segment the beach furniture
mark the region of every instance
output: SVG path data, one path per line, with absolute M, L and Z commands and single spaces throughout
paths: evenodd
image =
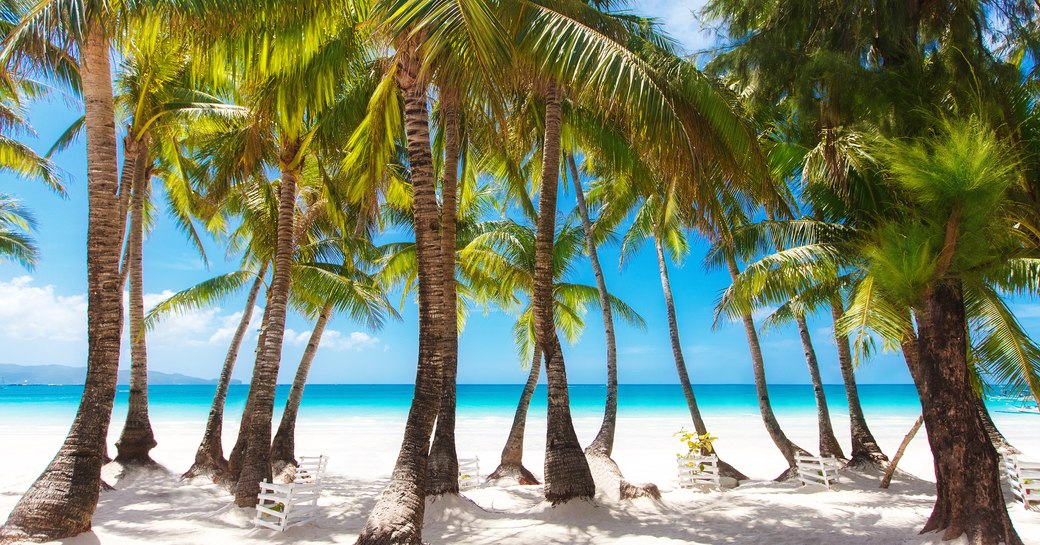
M 824 457 L 818 457 L 796 454 L 795 456 L 797 471 L 802 485 L 815 484 L 819 484 L 830 489 L 832 484 L 836 483 L 838 479 L 838 472 L 841 467 L 841 463 L 834 456 Z
M 459 466 L 459 479 L 460 487 L 465 488 L 480 485 L 481 479 L 479 461 L 479 457 L 461 458 L 458 460 Z
M 679 483 L 681 488 L 694 488 L 707 487 L 721 490 L 721 481 L 718 464 L 718 457 L 714 455 L 703 456 L 694 454 L 677 457 Z
M 1040 505 L 1040 462 L 1023 461 L 1014 456 L 1005 456 L 1004 460 L 1006 473 L 1014 498 L 1022 503 L 1027 510 L 1032 506 Z
M 262 527 L 281 532 L 289 528 L 312 520 L 316 517 L 318 509 L 317 503 L 322 491 L 323 484 L 328 457 L 323 455 L 315 457 L 300 457 L 300 463 L 293 483 L 278 483 L 260 482 L 259 502 L 256 507 L 256 516 L 253 527 Z

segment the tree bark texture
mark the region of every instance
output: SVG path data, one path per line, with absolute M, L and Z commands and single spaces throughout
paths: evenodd
M 150 457 L 149 451 L 157 445 L 150 422 L 148 407 L 148 373 L 146 335 L 144 325 L 145 315 L 143 277 L 144 204 L 150 197 L 150 183 L 146 176 L 134 179 L 129 239 L 130 254 L 129 269 L 129 324 L 131 356 L 130 388 L 126 420 L 120 437 L 116 444 L 117 452 L 115 461 L 125 465 L 151 465 L 155 463 Z M 147 148 L 141 154 L 147 157 Z
M 439 410 L 442 392 L 442 360 L 447 332 L 443 301 L 444 289 L 442 250 L 439 234 L 439 218 L 430 142 L 426 84 L 418 80 L 421 60 L 412 41 L 399 48 L 397 78 L 404 100 L 406 133 L 412 184 L 418 282 L 419 314 L 419 353 L 413 401 L 406 423 L 402 445 L 389 483 L 378 499 L 357 541 L 358 545 L 396 544 L 420 545 L 426 499 L 427 461 L 434 424 Z
M 246 401 L 240 421 L 239 430 L 236 441 L 228 458 L 228 469 L 222 480 L 225 484 L 231 485 L 232 491 L 239 477 L 248 443 L 250 424 L 250 419 L 253 409 L 255 393 L 251 386 L 247 392 Z M 254 367 L 261 356 L 266 340 L 266 334 L 268 330 L 271 305 L 271 289 L 267 290 L 265 305 L 261 320 L 261 327 L 254 355 Z
M 253 405 L 249 420 L 247 444 L 235 490 L 235 504 L 241 507 L 253 507 L 257 502 L 260 481 L 271 478 L 270 452 L 274 397 L 281 357 L 288 299 L 291 285 L 291 268 L 295 247 L 294 230 L 297 190 L 297 177 L 302 169 L 302 162 L 296 159 L 301 146 L 299 140 L 287 140 L 281 144 L 279 163 L 281 174 L 278 190 L 277 242 L 268 307 L 269 311 L 268 323 L 265 329 L 263 348 L 254 368 L 250 389 L 253 394 Z
M 429 479 L 427 495 L 459 494 L 459 471 L 455 437 L 456 407 L 456 385 L 458 354 L 458 318 L 456 284 L 456 251 L 457 185 L 459 157 L 459 113 L 456 98 L 449 89 L 442 98 L 444 110 L 445 153 L 441 198 L 440 230 L 441 242 L 441 258 L 443 266 L 443 300 L 446 328 L 444 342 L 442 396 L 428 464 Z
M 882 451 L 873 436 L 867 424 L 859 399 L 850 346 L 847 336 L 838 334 L 837 323 L 844 313 L 840 297 L 833 297 L 831 301 L 832 318 L 834 322 L 835 339 L 838 353 L 838 359 L 846 394 L 850 417 L 851 451 L 848 466 L 858 468 L 871 468 L 879 470 L 886 465 L 888 458 Z
M 918 336 L 916 361 L 911 373 L 919 392 L 928 440 L 935 461 L 937 500 L 932 513 L 921 532 L 941 531 L 943 540 L 955 539 L 965 534 L 970 545 L 1021 545 L 1021 541 L 1009 519 L 1000 485 L 997 454 L 979 418 L 976 396 L 971 386 L 967 361 L 964 298 L 959 280 L 947 279 L 934 282 L 927 291 L 922 306 L 916 313 Z
M 544 477 L 546 499 L 552 503 L 557 504 L 580 498 L 591 499 L 595 492 L 595 485 L 585 456 L 575 433 L 569 406 L 569 396 L 565 364 L 561 346 L 555 330 L 553 311 L 553 251 L 560 154 L 560 134 L 562 118 L 561 91 L 555 84 L 549 84 L 546 93 L 545 133 L 536 240 L 534 311 L 536 338 L 545 359 L 548 390 L 547 434 Z
M 805 315 L 798 313 L 795 317 L 798 330 L 813 388 L 818 417 L 819 439 L 819 450 L 821 456 L 833 456 L 844 460 L 844 455 L 834 433 L 830 419 L 826 398 L 815 350 L 813 346 L 807 322 Z
M 81 48 L 80 67 L 84 98 L 88 156 L 88 188 L 89 218 L 87 234 L 88 338 L 88 358 L 85 385 L 76 417 L 64 442 L 52 461 L 17 503 L 0 531 L 0 540 L 50 541 L 70 537 L 89 530 L 101 488 L 100 474 L 116 387 L 123 315 L 119 268 L 121 238 L 125 217 L 121 218 L 118 200 L 118 171 L 109 41 L 98 23 L 92 19 L 85 22 L 86 29 Z

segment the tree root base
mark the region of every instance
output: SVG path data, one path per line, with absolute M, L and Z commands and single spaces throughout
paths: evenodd
M 521 464 L 500 464 L 493 473 L 487 477 L 487 482 L 495 482 L 505 480 L 511 480 L 516 481 L 518 485 L 532 486 L 541 484 L 533 474 Z
M 640 498 L 650 498 L 654 500 L 661 500 L 661 493 L 657 485 L 650 483 L 645 483 L 635 484 L 622 480 L 620 484 L 620 496 L 622 500 L 628 500 Z

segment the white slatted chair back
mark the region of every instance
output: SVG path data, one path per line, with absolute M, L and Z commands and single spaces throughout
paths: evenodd
M 299 462 L 294 479 L 294 483 L 322 483 L 324 479 L 327 467 L 328 457 L 324 455 L 319 456 L 303 456 L 299 457 Z
M 721 489 L 721 481 L 718 463 L 718 457 L 714 455 L 702 456 L 694 454 L 677 457 L 677 466 L 680 488 L 704 488 Z
M 1006 456 L 1004 460 L 1007 478 L 1010 485 L 1014 498 L 1022 503 L 1027 510 L 1034 506 L 1040 506 L 1040 462 L 1024 461 L 1014 456 Z
M 262 527 L 281 532 L 291 527 L 307 522 L 316 518 L 318 510 L 318 500 L 323 489 L 323 482 L 328 459 L 326 455 L 315 457 L 300 457 L 300 463 L 293 483 L 274 483 L 264 482 L 260 483 L 259 501 L 256 507 L 256 516 L 253 527 Z
M 818 457 L 796 454 L 795 458 L 798 475 L 802 485 L 814 484 L 818 484 L 830 489 L 838 480 L 841 464 L 834 456 L 824 457 Z
M 481 477 L 479 461 L 479 457 L 461 458 L 458 460 L 459 464 L 459 479 L 460 487 L 467 488 L 478 486 L 482 482 Z

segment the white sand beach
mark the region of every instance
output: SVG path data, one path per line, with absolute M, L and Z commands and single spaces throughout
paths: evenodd
M 710 420 L 721 456 L 754 479 L 726 492 L 697 492 L 678 488 L 674 458 L 679 444 L 671 434 L 686 423 L 680 417 L 640 418 L 620 416 L 614 457 L 631 482 L 655 482 L 663 491 L 662 501 L 639 500 L 621 502 L 600 491 L 594 503 L 578 502 L 553 508 L 543 501 L 541 487 L 497 487 L 488 485 L 465 490 L 462 498 L 431 501 L 426 514 L 425 540 L 432 544 L 494 544 L 566 543 L 616 545 L 658 543 L 786 545 L 917 544 L 942 542 L 937 535 L 917 536 L 933 504 L 934 488 L 930 454 L 922 431 L 913 442 L 889 491 L 878 490 L 877 477 L 845 472 L 835 491 L 769 481 L 784 468 L 783 459 L 771 444 L 756 414 L 734 415 Z M 117 466 L 106 466 L 105 477 L 117 490 L 103 493 L 92 532 L 61 542 L 68 545 L 149 543 L 156 545 L 227 543 L 353 543 L 390 472 L 404 421 L 389 417 L 310 420 L 304 417 L 297 428 L 297 453 L 330 455 L 329 479 L 319 519 L 281 534 L 251 528 L 252 509 L 233 508 L 230 495 L 215 484 L 181 481 L 178 476 L 191 464 L 203 422 L 156 419 L 154 425 L 159 445 L 151 454 L 166 470 L 119 477 Z M 0 482 L 0 515 L 5 516 L 60 445 L 67 422 L 8 422 L 0 428 L 0 436 L 6 439 Z M 458 421 L 459 456 L 479 456 L 484 473 L 494 469 L 510 421 L 500 417 L 462 417 Z M 1040 457 L 1037 415 L 994 413 L 994 419 L 1010 441 L 1031 458 Z M 542 471 L 545 425 L 544 414 L 532 414 L 528 421 L 525 463 L 538 476 Z M 871 417 L 871 426 L 884 451 L 893 454 L 913 418 Z M 1008 509 L 1026 545 L 1040 545 L 1040 510 L 1026 511 L 1018 503 Z M 815 451 L 815 420 L 809 416 L 782 419 L 786 431 L 798 444 Z M 597 431 L 598 418 L 577 418 L 575 424 L 583 443 Z M 231 415 L 224 432 L 228 450 L 238 429 Z M 847 430 L 847 415 L 833 414 L 835 430 Z M 119 425 L 109 438 L 114 442 Z

